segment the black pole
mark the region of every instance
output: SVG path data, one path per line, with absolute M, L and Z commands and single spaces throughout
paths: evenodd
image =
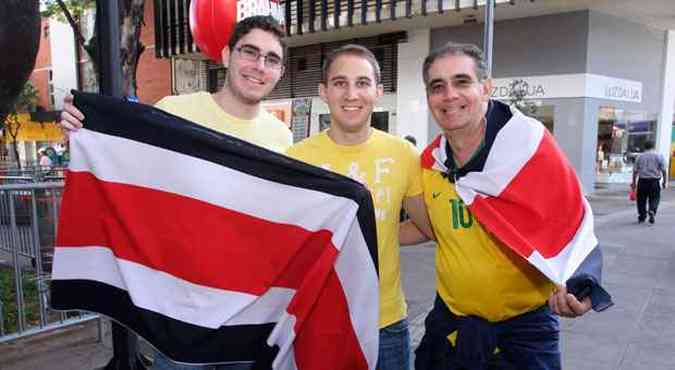
M 98 57 L 100 93 L 106 95 L 120 98 L 124 96 L 120 58 L 120 13 L 118 0 L 97 0 L 96 5 L 96 17 Z M 106 366 L 104 370 L 138 370 L 143 367 L 137 365 L 137 337 L 124 327 L 113 321 L 112 326 L 113 357 Z
M 494 21 L 494 10 L 495 5 L 494 0 L 486 0 L 485 9 L 485 21 L 484 30 L 483 51 L 485 56 L 485 60 L 487 68 L 487 77 L 492 79 L 493 51 L 493 43 Z
M 100 77 L 99 81 L 101 94 L 115 97 L 122 97 L 124 94 L 122 87 L 122 79 L 120 57 L 120 18 L 118 0 L 97 0 L 96 26 L 98 27 L 97 38 L 97 45 L 99 60 L 99 67 Z

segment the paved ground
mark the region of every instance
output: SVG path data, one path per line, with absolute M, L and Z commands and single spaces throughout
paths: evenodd
M 675 369 L 675 289 L 672 285 L 675 279 L 675 189 L 664 191 L 661 208 L 655 226 L 637 225 L 635 205 L 627 200 L 626 186 L 602 188 L 589 198 L 596 214 L 596 231 L 605 251 L 604 284 L 613 296 L 616 306 L 601 314 L 591 313 L 577 320 L 563 320 L 563 349 L 564 369 L 583 370 L 670 370 Z M 0 370 L 81 370 L 96 369 L 104 365 L 111 353 L 109 344 L 99 343 L 96 331 L 89 326 L 67 335 L 49 335 L 26 342 L 0 345 Z M 435 292 L 434 263 L 434 246 L 429 243 L 421 246 L 404 248 L 402 252 L 402 273 L 409 306 L 412 339 L 416 345 L 423 334 L 423 319 L 431 305 Z
M 602 244 L 605 255 L 604 285 L 614 298 L 615 306 L 602 313 L 591 313 L 581 318 L 562 321 L 563 335 L 562 347 L 564 368 L 576 370 L 670 370 L 675 369 L 675 290 L 671 283 L 675 281 L 675 189 L 664 191 L 660 212 L 654 225 L 637 224 L 635 203 L 628 201 L 626 188 L 622 186 L 605 189 L 589 197 L 596 216 L 596 232 Z M 435 297 L 433 268 L 434 246 L 428 244 L 421 248 L 407 248 L 402 251 L 402 265 L 405 289 L 408 297 L 413 347 L 417 344 L 423 333 L 423 319 Z

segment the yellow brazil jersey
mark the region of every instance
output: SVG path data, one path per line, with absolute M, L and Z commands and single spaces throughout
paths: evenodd
M 437 289 L 440 296 L 452 312 L 457 315 L 475 315 L 492 322 L 508 319 L 536 308 L 546 303 L 554 288 L 554 284 L 525 260 L 488 233 L 473 216 L 456 193 L 454 185 L 437 171 L 424 169 L 422 175 L 425 201 L 436 238 L 439 246 L 436 253 Z
M 372 195 L 375 211 L 378 245 L 380 289 L 380 328 L 386 327 L 406 317 L 407 310 L 400 278 L 400 259 L 398 233 L 401 205 L 404 198 L 421 195 L 421 171 L 418 153 L 412 145 L 404 140 L 380 131 L 373 129 L 369 139 L 362 144 L 350 146 L 338 145 L 324 132 L 308 138 L 290 148 L 287 154 L 292 157 L 352 178 L 366 185 Z
M 191 121 L 219 132 L 224 133 L 277 152 L 284 152 L 292 143 L 292 135 L 288 127 L 271 114 L 261 108 L 257 117 L 252 120 L 243 120 L 228 114 L 220 107 L 209 93 L 203 92 L 176 96 L 168 96 L 159 101 L 155 106 L 167 112 Z

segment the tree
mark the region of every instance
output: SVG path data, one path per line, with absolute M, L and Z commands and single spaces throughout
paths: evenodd
M 13 110 L 16 97 L 20 93 L 34 66 L 39 44 L 40 34 L 40 20 L 38 10 L 38 0 L 0 0 L 0 49 L 4 53 L 0 59 L 0 123 L 4 122 L 6 115 Z
M 42 0 L 43 10 L 40 14 L 44 17 L 53 18 L 61 22 L 68 22 L 72 29 L 78 45 L 82 47 L 88 54 L 92 62 L 96 67 L 97 56 L 96 54 L 95 39 L 86 40 L 81 29 L 82 20 L 86 13 L 95 8 L 95 0 Z
M 126 96 L 135 96 L 137 89 L 136 75 L 138 63 L 145 47 L 140 40 L 141 29 L 144 24 L 143 20 L 145 0 L 119 0 L 120 28 L 120 61 L 122 69 L 123 89 Z M 95 8 L 96 0 L 42 0 L 44 7 L 43 16 L 51 17 L 61 20 L 67 20 L 74 32 L 78 45 L 84 48 L 93 63 L 94 69 L 98 73 L 98 67 L 99 53 L 96 47 L 97 31 L 98 27 L 94 27 L 94 34 L 91 39 L 87 41 L 82 34 L 80 26 L 83 15 Z
M 6 139 L 11 138 L 12 149 L 16 163 L 18 168 L 21 168 L 17 145 L 17 138 L 21 128 L 22 124 L 21 120 L 19 118 L 19 113 L 35 111 L 38 99 L 38 91 L 29 80 L 24 85 L 22 90 L 12 107 L 11 113 L 8 114 L 2 123 L 3 127 L 3 134 Z
M 529 84 L 525 81 L 521 79 L 512 80 L 509 87 L 509 97 L 508 102 L 513 105 L 524 114 L 530 116 L 536 115 L 538 108 L 539 108 L 537 104 L 526 99 L 528 92 L 529 88 Z

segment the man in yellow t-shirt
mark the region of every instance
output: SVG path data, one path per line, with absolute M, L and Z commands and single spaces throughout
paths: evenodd
M 286 124 L 282 122 L 264 109 L 260 109 L 254 118 L 248 119 L 233 115 L 222 109 L 218 103 L 217 94 L 210 94 L 206 92 L 197 92 L 191 94 L 165 97 L 156 103 L 155 107 L 175 115 L 192 121 L 219 132 L 228 134 L 257 145 L 279 152 L 284 152 L 292 143 L 292 136 Z
M 419 155 L 413 146 L 406 141 L 370 127 L 370 120 L 375 102 L 382 94 L 379 69 L 376 59 L 368 49 L 357 45 L 345 45 L 327 57 L 322 70 L 322 81 L 319 87 L 320 97 L 329 107 L 331 115 L 331 128 L 290 147 L 287 155 L 347 176 L 365 185 L 371 192 L 374 204 L 377 230 L 380 286 L 380 341 L 377 368 L 381 370 L 408 370 L 410 346 L 406 305 L 400 279 L 400 258 L 398 236 L 399 220 L 402 203 L 413 221 L 424 219 L 424 224 L 428 223 L 421 194 Z
M 495 227 L 490 228 L 484 213 L 500 214 L 497 208 L 486 206 L 481 223 L 463 202 L 467 190 L 488 194 L 509 178 L 505 169 L 513 163 L 513 158 L 489 156 L 494 153 L 503 154 L 504 138 L 498 143 L 497 136 L 506 126 L 524 118 L 505 104 L 490 100 L 491 85 L 480 49 L 473 45 L 448 43 L 430 53 L 424 62 L 423 71 L 430 111 L 442 132 L 422 154 L 424 198 L 438 246 L 436 255 L 437 287 L 438 294 L 432 310 L 425 320 L 426 332 L 416 352 L 415 370 L 506 369 L 531 370 L 561 370 L 558 315 L 568 317 L 582 316 L 592 308 L 601 310 L 611 305 L 611 299 L 599 285 L 599 277 L 589 284 L 590 295 L 580 294 L 580 299 L 568 292 L 565 286 L 557 286 L 535 267 L 496 237 Z M 408 223 L 401 227 L 401 244 L 416 243 L 426 239 L 420 231 L 415 238 L 415 225 Z M 482 188 L 478 190 L 465 185 L 482 174 L 488 163 L 496 170 L 480 177 Z M 508 153 L 522 153 L 528 149 L 521 147 L 509 147 Z M 556 164 L 551 151 L 544 164 Z M 513 135 L 523 137 L 534 124 Z M 551 224 L 553 230 L 562 230 L 561 225 Z M 501 225 L 511 225 L 507 219 L 501 219 Z M 507 206 L 514 206 L 515 200 L 508 198 L 511 203 Z M 549 192 L 559 190 L 551 185 Z
M 272 16 L 255 16 L 244 19 L 236 25 L 228 44 L 222 51 L 222 63 L 228 70 L 223 88 L 214 94 L 202 92 L 177 96 L 168 96 L 162 99 L 156 104 L 157 108 L 204 126 L 278 152 L 284 152 L 292 143 L 292 134 L 286 125 L 262 108 L 260 102 L 269 94 L 279 81 L 284 71 L 284 57 L 286 50 L 283 30 Z M 67 130 L 75 130 L 81 127 L 84 116 L 72 104 L 72 96 L 65 99 L 60 125 Z
M 167 112 L 220 132 L 230 135 L 277 152 L 284 152 L 292 143 L 292 135 L 287 126 L 262 108 L 260 102 L 269 94 L 279 81 L 284 71 L 283 61 L 286 50 L 283 30 L 272 16 L 255 16 L 244 19 L 236 25 L 228 44 L 222 51 L 223 64 L 228 68 L 225 84 L 221 90 L 214 94 L 202 92 L 179 96 L 168 96 L 157 102 L 156 107 Z M 83 114 L 72 105 L 72 97 L 66 97 L 60 125 L 68 131 L 76 130 L 82 127 Z M 157 370 L 183 370 L 204 369 L 204 366 L 176 364 L 157 352 L 152 369 Z M 210 369 L 227 370 L 250 370 L 253 364 L 242 362 L 207 367 Z

